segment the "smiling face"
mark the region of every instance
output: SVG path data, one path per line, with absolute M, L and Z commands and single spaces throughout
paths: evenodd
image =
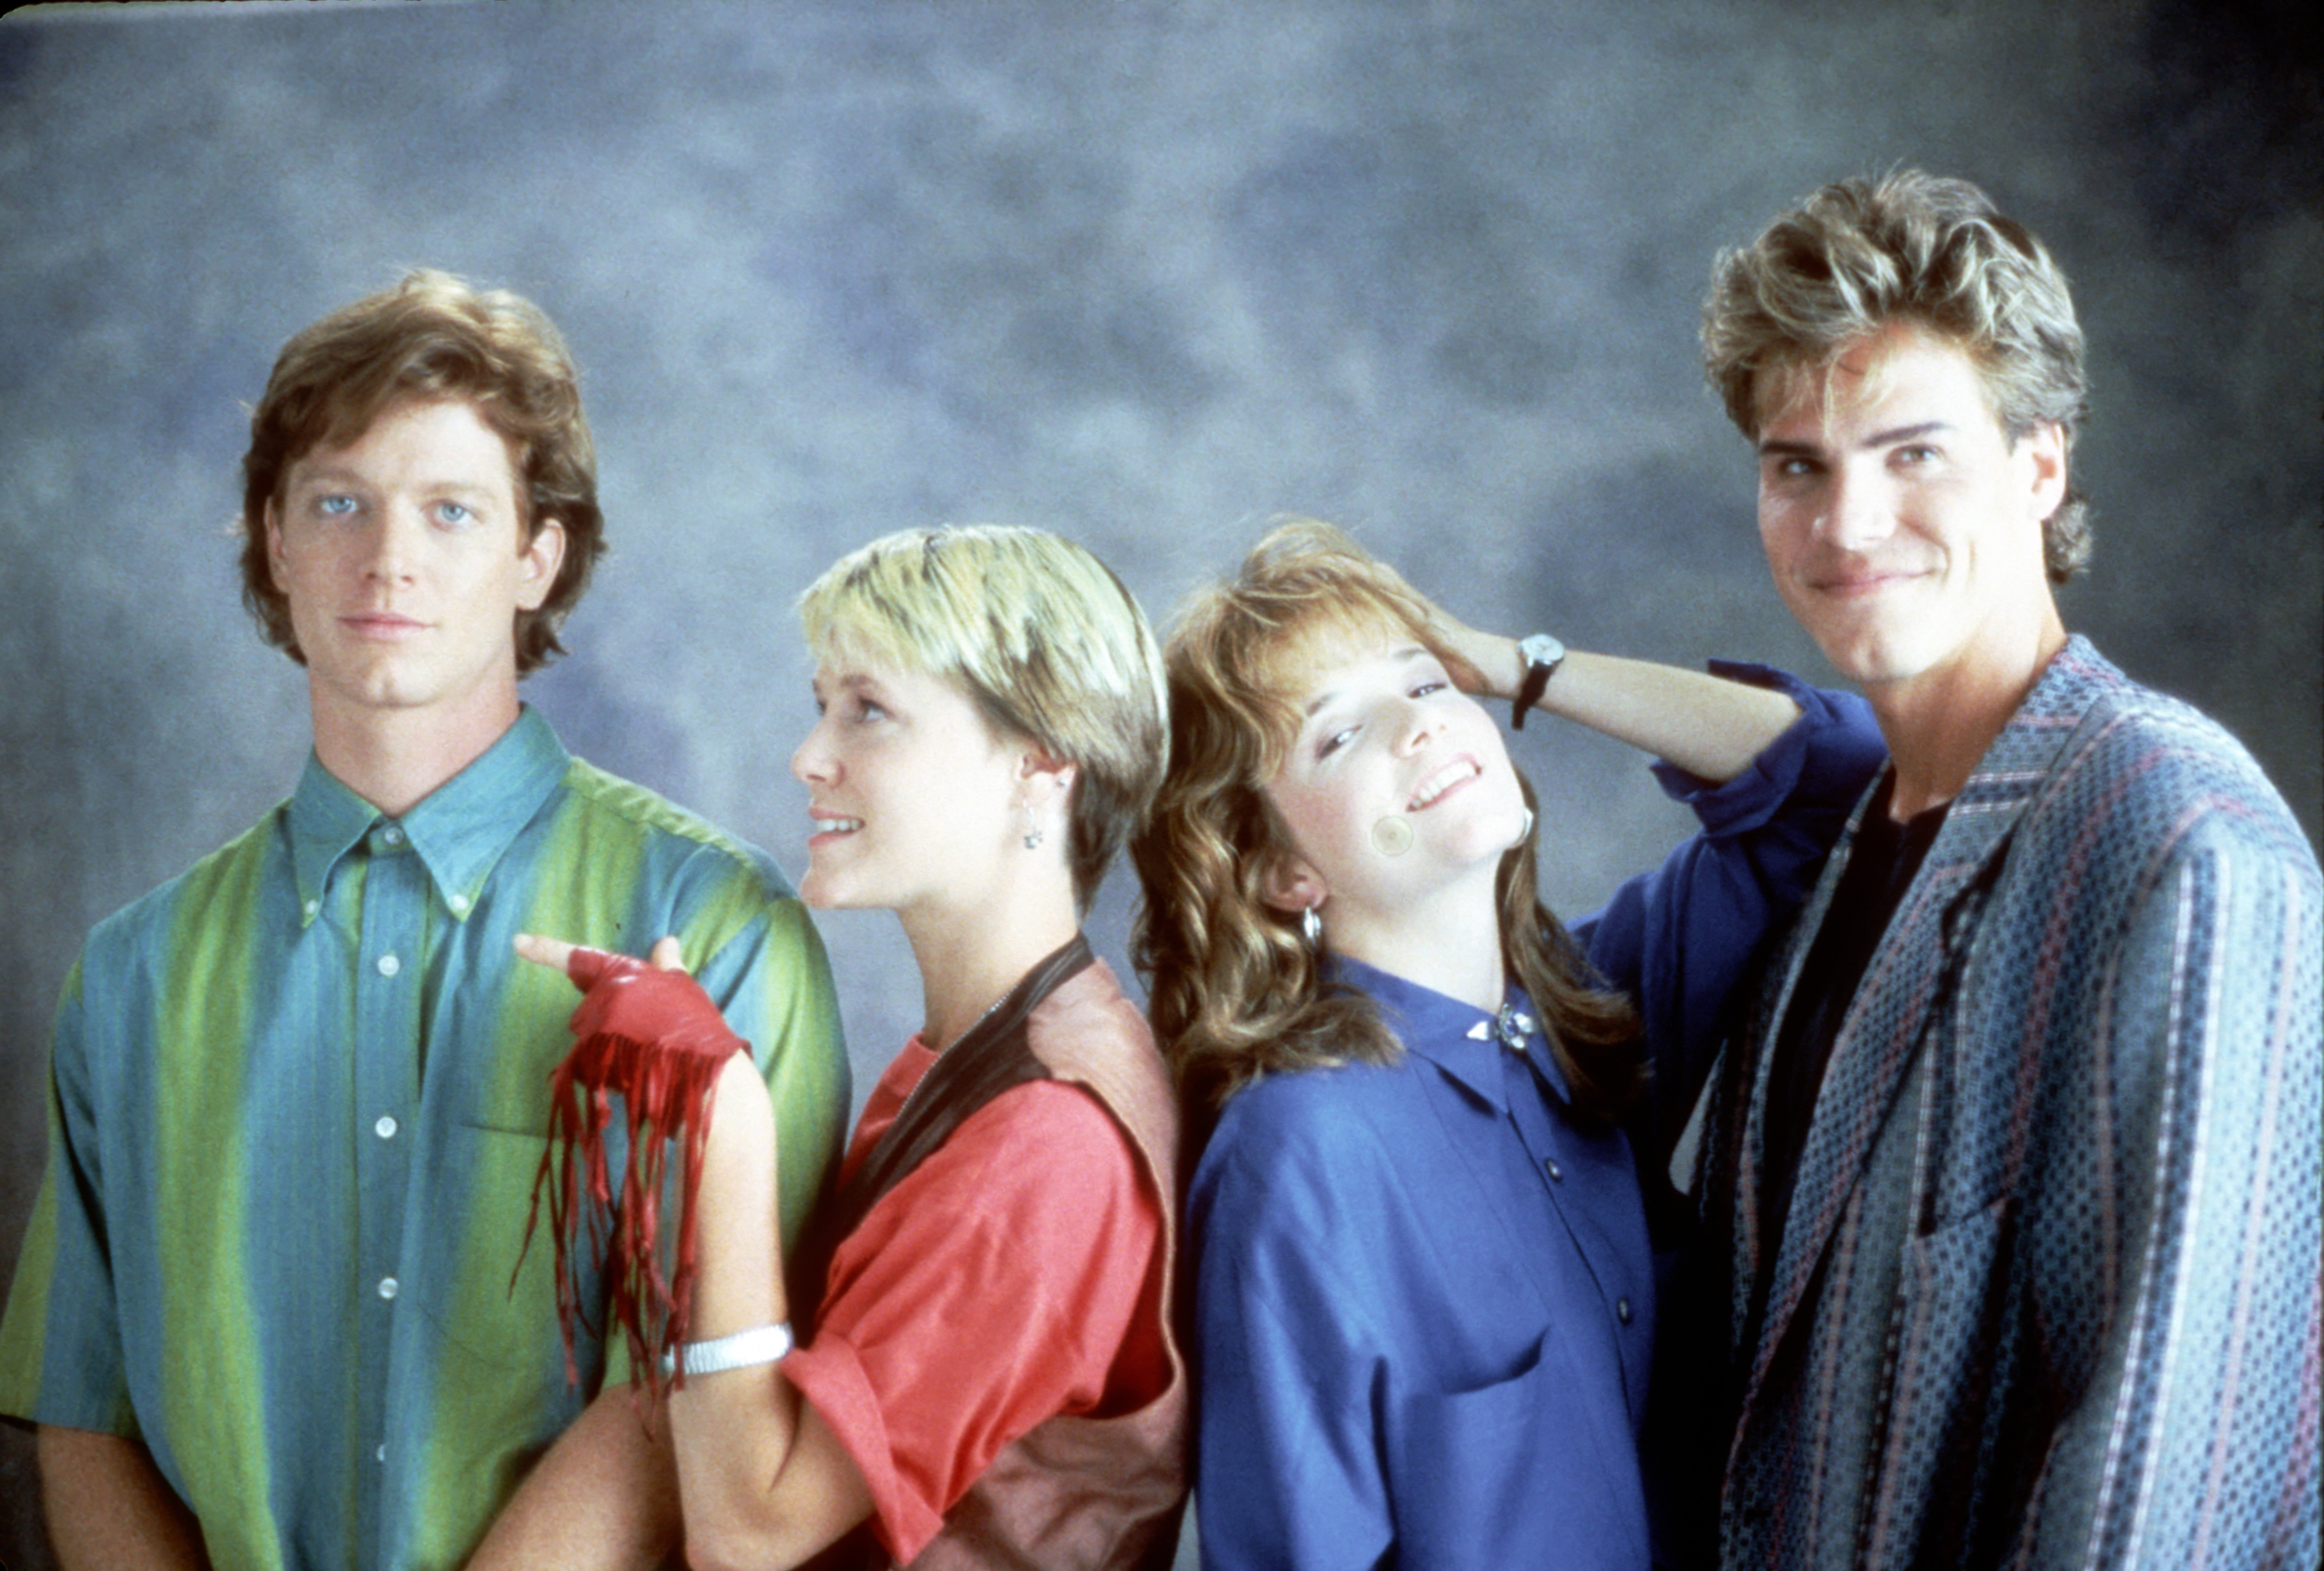
M 1759 428 L 1759 524 L 1772 574 L 1784 601 L 1840 671 L 1864 686 L 1875 700 L 1958 681 L 2022 686 L 2064 639 L 2043 568 L 2042 524 L 2064 497 L 2065 458 L 2058 428 L 2043 423 L 2013 443 L 1996 417 L 1974 363 L 1952 346 L 1910 327 L 1894 327 L 1846 350 L 1828 371 L 1800 378 Z
M 1454 687 L 1439 659 L 1408 639 L 1385 631 L 1321 638 L 1287 686 L 1301 719 L 1281 767 L 1263 790 L 1327 899 L 1326 920 L 1393 926 L 1454 886 L 1476 886 L 1489 903 L 1499 856 L 1518 838 L 1526 820 L 1523 797 L 1497 724 L 1479 703 Z M 1305 903 L 1295 891 L 1284 904 Z
M 508 444 L 468 404 L 455 401 L 394 404 L 347 447 L 312 448 L 288 467 L 280 500 L 267 508 L 268 567 L 290 605 L 291 625 L 308 669 L 318 735 L 417 718 L 450 735 L 498 734 L 516 715 L 515 619 L 520 610 L 538 609 L 555 582 L 564 532 L 551 521 L 525 541 Z
M 966 910 L 1001 883 L 1002 857 L 1022 837 L 1021 749 L 1005 745 L 956 681 L 857 661 L 837 661 L 820 666 L 813 681 L 819 718 L 793 756 L 792 770 L 810 790 L 809 865 L 798 887 L 807 905 L 823 909 L 891 909 L 909 917 Z

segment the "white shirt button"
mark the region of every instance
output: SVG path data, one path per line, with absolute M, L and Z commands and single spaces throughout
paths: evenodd
M 447 902 L 452 911 L 456 915 L 465 915 L 469 907 L 469 899 L 466 894 L 456 892 L 449 896 Z
M 1554 1181 L 1562 1182 L 1563 1176 L 1562 1169 L 1556 1160 L 1553 1159 L 1545 1160 L 1545 1167 L 1548 1176 Z
M 399 1126 L 393 1116 L 383 1115 L 374 1123 L 374 1132 L 378 1138 L 383 1141 L 392 1139 L 396 1133 Z
M 375 1450 L 375 1460 L 383 1465 L 386 1461 L 387 1446 L 382 1442 Z
M 1618 1320 L 1624 1326 L 1629 1325 L 1633 1318 L 1633 1311 L 1629 1301 L 1626 1297 L 1617 1300 L 1616 1310 Z
M 319 901 L 310 899 L 305 901 L 303 909 L 305 916 L 310 919 L 318 914 L 319 908 Z
M 383 831 L 382 837 L 384 843 L 392 846 L 401 846 L 404 839 L 403 832 L 397 827 L 390 826 Z
M 392 953 L 381 956 L 376 964 L 377 972 L 383 977 L 392 978 L 399 975 L 401 968 L 400 957 Z
M 392 1300 L 397 1295 L 400 1287 L 397 1280 L 391 1276 L 381 1279 L 377 1288 L 377 1292 L 383 1300 Z

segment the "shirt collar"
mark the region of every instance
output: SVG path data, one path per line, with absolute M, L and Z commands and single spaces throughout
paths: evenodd
M 1325 977 L 1356 988 L 1373 999 L 1407 1051 L 1425 1058 L 1474 1094 L 1499 1107 L 1506 1099 L 1502 1058 L 1511 1051 L 1494 1032 L 1494 1014 L 1357 960 L 1335 955 L 1325 957 Z M 1571 1095 L 1540 1025 L 1538 1012 L 1523 989 L 1513 981 L 1505 984 L 1504 1007 L 1527 1019 L 1525 1056 L 1560 1100 L 1571 1103 Z
M 423 862 L 440 898 L 456 920 L 466 919 L 493 865 L 566 775 L 572 759 L 545 719 L 526 704 L 517 720 L 490 749 L 391 825 L 379 811 L 326 770 L 312 753 L 290 803 L 290 825 L 303 923 L 315 920 L 337 866 L 378 827 L 399 830 Z

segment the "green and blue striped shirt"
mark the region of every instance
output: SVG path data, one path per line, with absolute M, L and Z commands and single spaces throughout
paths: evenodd
M 572 758 L 530 708 L 488 753 L 398 820 L 383 817 L 311 760 L 293 796 L 250 832 L 95 929 L 66 986 L 55 1031 L 50 1159 L 0 1332 L 0 1411 L 40 1423 L 137 1437 L 199 1519 L 213 1564 L 263 1568 L 456 1566 L 530 1466 L 606 1372 L 604 1345 L 586 1332 L 577 1349 L 586 1389 L 567 1387 L 555 1310 L 552 1249 L 544 1232 L 516 1270 L 546 1125 L 548 1076 L 567 1050 L 574 991 L 559 975 L 514 959 L 511 936 L 527 929 L 636 954 L 669 932 L 766 1072 L 779 1114 L 785 1235 L 797 1236 L 839 1145 L 850 1094 L 827 960 L 807 915 L 770 859 L 650 793 Z

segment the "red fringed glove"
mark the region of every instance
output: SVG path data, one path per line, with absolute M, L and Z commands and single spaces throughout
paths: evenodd
M 567 975 L 586 994 L 569 1020 L 576 1044 L 552 1075 L 549 1142 L 536 1180 L 524 1242 L 528 1250 L 544 1185 L 549 1183 L 558 1285 L 558 1308 L 568 1380 L 578 1383 L 574 1348 L 583 1258 L 599 1261 L 608 1288 L 608 1336 L 616 1322 L 625 1334 L 636 1380 L 658 1394 L 662 1388 L 661 1352 L 685 1341 L 696 1271 L 696 1206 L 716 1080 L 729 1057 L 748 1050 L 697 983 L 684 971 L 656 969 L 635 958 L 576 947 L 567 964 Z M 659 1250 L 659 1215 L 668 1143 L 683 1141 L 675 1267 L 665 1275 Z M 629 1148 L 619 1204 L 608 1225 L 582 1232 L 613 1199 L 604 1141 L 617 1096 L 624 1107 Z

